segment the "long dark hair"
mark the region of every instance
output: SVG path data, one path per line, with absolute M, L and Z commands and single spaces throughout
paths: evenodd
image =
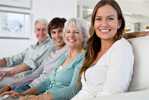
M 82 68 L 80 72 L 80 74 L 81 74 L 86 71 L 90 66 L 91 68 L 91 66 L 93 62 L 96 58 L 98 54 L 99 51 L 100 53 L 101 45 L 101 40 L 96 34 L 94 28 L 95 17 L 98 9 L 99 8 L 103 6 L 108 5 L 112 6 L 116 11 L 117 13 L 118 19 L 121 23 L 121 25 L 119 29 L 118 28 L 117 33 L 114 38 L 115 41 L 121 38 L 122 36 L 122 34 L 124 30 L 125 25 L 125 21 L 120 7 L 116 1 L 114 0 L 102 0 L 98 2 L 95 7 L 92 14 L 91 20 L 91 24 L 89 32 L 90 36 L 90 37 L 87 43 L 88 44 L 87 51 L 85 56 L 85 60 Z

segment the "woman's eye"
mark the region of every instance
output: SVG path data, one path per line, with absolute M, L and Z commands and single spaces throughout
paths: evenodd
M 75 34 L 79 34 L 79 32 L 74 32 Z
M 100 18 L 95 18 L 95 20 L 100 21 L 102 19 Z
M 76 34 L 79 34 L 79 32 L 72 32 L 69 31 L 65 32 L 69 34 L 70 33 Z
M 107 18 L 110 20 L 114 20 L 114 18 L 112 17 Z

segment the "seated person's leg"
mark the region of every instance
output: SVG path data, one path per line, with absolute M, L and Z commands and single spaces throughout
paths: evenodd
M 13 87 L 13 90 L 20 93 L 21 92 L 23 92 L 30 88 L 29 84 L 28 86 L 29 83 L 26 83 L 22 84 L 23 85 Z

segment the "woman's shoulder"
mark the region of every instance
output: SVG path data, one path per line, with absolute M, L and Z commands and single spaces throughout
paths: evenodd
M 87 51 L 83 50 L 82 52 L 77 55 L 73 63 L 75 65 L 79 65 L 77 64 L 82 65 L 85 58 L 85 52 Z
M 123 50 L 128 49 L 132 49 L 132 46 L 128 40 L 124 38 L 122 38 L 118 40 L 113 44 L 115 48 Z
M 117 56 L 119 55 L 120 56 L 126 56 L 130 55 L 133 56 L 133 48 L 129 41 L 127 39 L 123 38 L 121 38 L 121 39 L 116 41 L 113 45 L 110 51 L 111 51 L 110 54 L 112 56 L 118 55 Z

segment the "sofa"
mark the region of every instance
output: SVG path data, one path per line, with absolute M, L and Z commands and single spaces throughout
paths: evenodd
M 97 100 L 149 100 L 149 32 L 143 32 L 139 33 L 134 33 L 125 35 L 125 37 L 129 40 L 133 47 L 135 59 L 134 66 L 134 74 L 133 72 L 132 83 L 131 81 L 130 86 L 127 92 L 123 93 L 110 95 L 108 96 L 102 96 L 97 98 Z
M 132 45 L 133 47 L 135 59 L 134 67 L 134 71 L 131 84 L 128 91 L 124 93 L 116 94 L 105 96 L 98 97 L 96 100 L 149 100 L 149 32 L 144 32 L 142 33 L 133 33 L 125 34 L 124 37 L 128 39 Z M 10 97 L 10 99 L 4 99 L 0 98 L 0 100 L 17 100 Z

